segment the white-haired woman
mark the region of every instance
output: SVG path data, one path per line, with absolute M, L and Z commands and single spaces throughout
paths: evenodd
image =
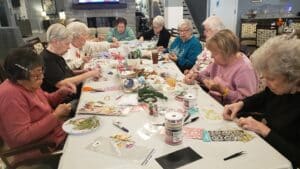
M 225 106 L 223 116 L 227 120 L 233 120 L 237 117 L 242 117 L 234 121 L 236 121 L 238 125 L 245 129 L 254 131 L 260 135 L 276 149 L 292 162 L 292 163 L 295 168 L 300 166 L 300 106 L 299 102 L 300 98 L 300 39 L 290 39 L 286 36 L 279 36 L 270 39 L 252 54 L 253 64 L 256 69 L 266 79 L 266 87 L 264 91 L 236 103 Z M 252 112 L 256 112 L 261 113 L 264 120 L 264 122 L 259 121 L 250 116 Z
M 89 29 L 84 23 L 76 21 L 69 23 L 66 28 L 71 34 L 72 39 L 70 44 L 70 48 L 68 50 L 63 56 L 63 57 L 66 61 L 68 65 L 73 71 L 76 74 L 80 74 L 86 72 L 80 68 L 82 68 L 84 63 L 88 62 L 92 56 L 96 53 L 98 54 L 99 52 L 108 51 L 109 48 L 118 47 L 119 45 L 115 43 L 111 43 L 104 41 L 100 42 L 96 42 L 88 41 L 89 35 Z
M 67 65 L 72 69 L 75 74 L 79 74 L 83 72 L 84 71 L 80 70 L 82 67 L 82 65 L 90 60 L 90 56 L 88 56 L 81 52 L 82 47 L 84 46 L 89 36 L 89 30 L 87 26 L 83 23 L 79 22 L 72 22 L 68 24 L 66 28 L 71 32 L 72 39 L 70 44 L 69 47 L 70 47 L 67 52 L 63 55 L 63 57 L 66 61 Z
M 179 23 L 178 28 L 179 35 L 174 41 L 171 45 L 169 49 L 170 55 L 169 53 L 169 58 L 174 61 L 182 72 L 183 72 L 188 69 L 191 69 L 195 63 L 197 58 L 197 54 L 198 56 L 202 50 L 202 47 L 198 39 L 194 36 L 193 35 L 193 28 L 192 23 L 189 19 L 184 19 Z
M 223 23 L 219 17 L 215 16 L 211 16 L 205 19 L 205 20 L 202 24 L 204 28 L 204 32 L 203 32 L 206 41 L 211 37 L 221 30 L 225 29 L 225 27 Z M 197 57 L 197 60 L 195 64 L 192 68 L 193 71 L 186 71 L 184 74 L 197 72 L 205 69 L 209 64 L 213 62 L 210 51 L 209 52 L 205 46 L 203 50 Z
M 72 39 L 70 31 L 62 24 L 56 23 L 58 24 L 53 24 L 48 28 L 47 33 L 48 47 L 41 54 L 44 60 L 45 65 L 44 74 L 44 79 L 42 85 L 43 90 L 49 92 L 53 92 L 57 90 L 61 85 L 70 84 L 76 85 L 78 90 L 77 95 L 70 98 L 68 101 L 74 100 L 79 98 L 80 88 L 80 84 L 86 79 L 92 77 L 99 77 L 99 70 L 96 69 L 83 73 L 79 75 L 75 75 L 73 71 L 69 68 L 66 62 L 62 56 L 67 52 L 70 47 L 70 43 Z
M 170 37 L 171 36 L 167 29 L 165 27 L 165 22 L 163 17 L 161 16 L 156 16 L 153 20 L 152 27 L 153 28 L 148 31 L 143 33 L 142 34 L 139 39 L 143 41 L 144 40 L 149 40 L 158 39 L 157 46 L 157 47 L 162 48 L 167 48 L 169 43 Z

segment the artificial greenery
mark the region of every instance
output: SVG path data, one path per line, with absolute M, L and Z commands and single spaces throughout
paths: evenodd
M 145 102 L 147 103 L 152 102 L 156 102 L 158 97 L 159 98 L 162 99 L 167 100 L 168 98 L 160 92 L 157 91 L 153 88 L 149 86 L 146 86 L 138 90 L 138 94 L 139 98 L 138 101 L 141 102 Z

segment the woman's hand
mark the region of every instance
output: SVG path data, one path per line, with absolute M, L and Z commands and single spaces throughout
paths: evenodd
M 177 57 L 175 53 L 169 53 L 168 57 L 170 57 L 168 58 L 174 61 L 177 61 Z
M 68 116 L 71 110 L 71 104 L 69 103 L 65 104 L 67 103 L 62 103 L 64 104 L 59 104 L 56 108 L 53 113 L 53 115 L 59 119 L 63 119 L 64 117 Z
M 65 96 L 76 93 L 77 89 L 76 91 L 76 85 L 72 83 L 68 82 L 65 83 L 59 87 L 58 91 L 60 95 Z
M 239 119 L 236 121 L 238 125 L 244 129 L 252 131 L 259 134 L 264 137 L 265 137 L 270 133 L 271 129 L 263 123 L 256 120 L 250 116 L 251 117 L 243 118 L 243 117 Z
M 113 42 L 110 44 L 110 48 L 116 48 L 120 47 L 120 43 L 118 42 Z
M 90 76 L 91 77 L 95 78 L 99 78 L 101 73 L 101 69 L 95 68 L 97 69 L 95 69 L 88 71 L 88 72 Z
M 118 39 L 114 37 L 112 37 L 112 42 L 118 42 Z
M 244 105 L 245 104 L 241 101 L 239 101 L 239 102 L 228 105 L 225 105 L 224 107 L 223 114 L 223 118 L 226 120 L 234 120 L 236 117 L 237 113 L 241 110 Z
M 197 76 L 197 73 L 192 72 L 194 71 L 189 71 L 189 73 L 185 75 L 184 80 L 184 81 L 186 84 L 190 84 L 191 85 L 195 83 L 195 80 Z
M 165 50 L 166 49 L 162 46 L 158 46 L 157 48 L 158 52 L 164 52 Z

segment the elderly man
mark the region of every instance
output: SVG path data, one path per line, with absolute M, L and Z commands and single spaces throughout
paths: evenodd
M 178 28 L 179 35 L 174 41 L 171 45 L 169 51 L 169 58 L 174 61 L 182 72 L 183 72 L 188 69 L 191 69 L 194 64 L 195 64 L 197 57 L 198 53 L 199 55 L 202 50 L 202 46 L 201 45 L 195 36 L 193 36 L 193 28 L 192 24 L 190 20 L 184 19 L 179 23 Z

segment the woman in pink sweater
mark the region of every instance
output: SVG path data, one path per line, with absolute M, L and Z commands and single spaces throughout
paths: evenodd
M 50 94 L 43 91 L 40 87 L 43 80 L 43 62 L 42 58 L 29 49 L 20 48 L 13 51 L 7 56 L 4 64 L 4 68 L 9 78 L 0 85 L 0 136 L 9 147 L 13 148 L 23 146 L 23 145 L 35 142 L 50 142 L 55 143 L 58 147 L 65 139 L 66 135 L 62 129 L 62 119 L 68 115 L 71 109 L 71 104 L 59 104 L 66 96 L 76 91 L 73 85 L 66 85 L 55 92 Z M 17 161 L 39 155 L 39 152 L 31 152 L 17 157 Z
M 249 59 L 243 53 L 239 52 L 239 40 L 230 30 L 226 29 L 220 31 L 207 41 L 206 45 L 207 49 L 211 52 L 214 62 L 212 63 L 205 69 L 203 71 L 190 73 L 185 77 L 185 82 L 188 84 L 192 84 L 196 80 L 200 82 L 203 86 L 209 90 L 210 95 L 223 104 L 227 104 L 235 102 L 253 94 L 256 93 L 258 84 L 258 79 Z

